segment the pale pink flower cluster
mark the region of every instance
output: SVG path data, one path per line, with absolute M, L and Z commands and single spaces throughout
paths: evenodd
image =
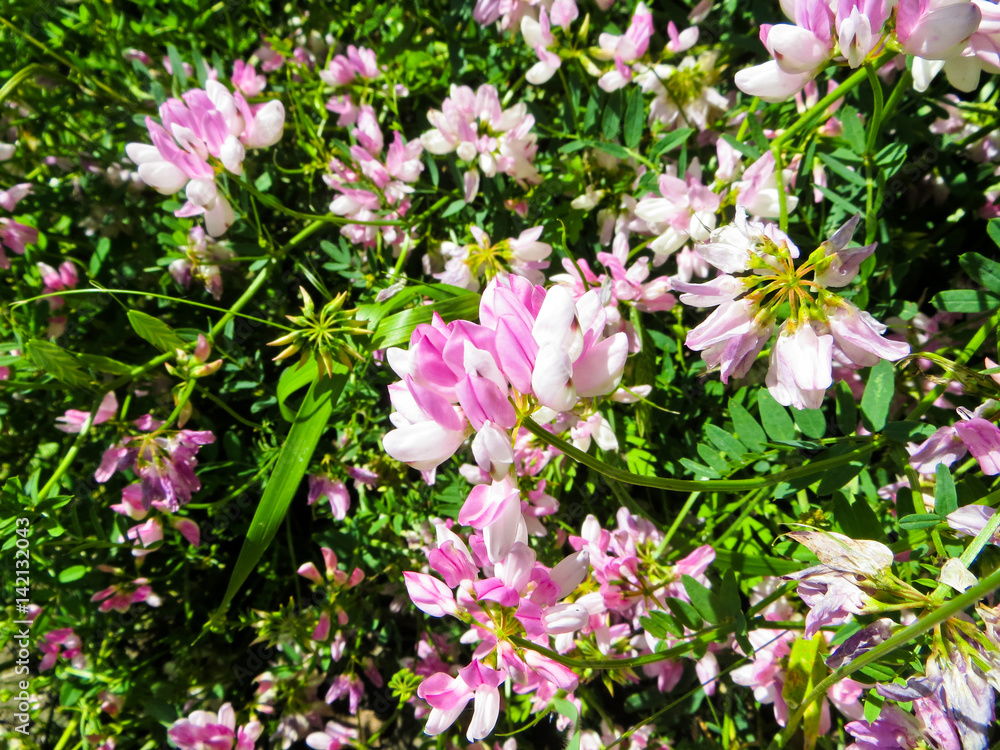
M 352 162 L 346 164 L 336 157 L 330 163 L 331 174 L 324 175 L 324 182 L 339 194 L 330 204 L 330 212 L 358 222 L 398 221 L 406 215 L 410 207 L 410 194 L 424 166 L 420 160 L 423 148 L 421 142 L 416 140 L 406 143 L 398 131 L 393 131 L 393 139 L 383 158 L 384 138 L 374 111 L 370 105 L 362 105 L 358 111 L 356 126 L 352 134 L 357 143 L 349 148 Z M 379 233 L 388 245 L 398 248 L 409 235 L 394 226 L 380 226 L 374 224 L 346 224 L 341 229 L 341 233 L 353 243 L 367 247 L 375 246 Z
M 347 54 L 338 54 L 331 59 L 326 69 L 319 72 L 319 77 L 326 83 L 332 87 L 343 86 L 353 83 L 356 77 L 365 80 L 373 80 L 379 77 L 381 73 L 377 64 L 376 53 L 371 49 L 349 45 L 347 49 Z
M 208 80 L 204 89 L 190 89 L 180 99 L 170 98 L 158 109 L 162 125 L 147 117 L 145 121 L 153 144 L 131 143 L 125 147 L 129 158 L 138 165 L 138 172 L 145 183 L 164 195 L 172 195 L 184 188 L 187 202 L 174 213 L 179 217 L 204 216 L 207 233 L 214 237 L 222 235 L 236 219 L 233 209 L 216 183 L 216 169 L 223 169 L 234 175 L 241 176 L 247 148 L 267 148 L 278 142 L 282 136 L 285 114 L 283 104 L 277 100 L 250 106 L 240 91 L 233 93 L 218 81 Z
M 502 30 L 517 28 L 525 17 L 534 18 L 539 6 L 549 14 L 553 23 L 565 29 L 578 17 L 579 13 L 576 0 L 545 0 L 541 3 L 536 0 L 477 0 L 473 12 L 473 18 L 484 27 L 496 22 Z M 597 4 L 606 10 L 614 0 L 602 0 Z
M 787 678 L 787 666 L 792 646 L 799 636 L 795 631 L 760 628 L 749 632 L 748 639 L 755 650 L 749 664 L 735 668 L 731 674 L 734 683 L 751 688 L 756 700 L 765 705 L 773 704 L 774 715 L 779 725 L 786 726 L 789 716 L 789 708 L 784 698 L 783 691 Z M 832 726 L 828 700 L 833 703 L 842 714 L 852 719 L 860 719 L 863 714 L 860 700 L 865 688 L 859 683 L 847 677 L 831 687 L 821 705 L 819 732 L 826 734 Z M 785 597 L 780 597 L 761 612 L 766 621 L 791 621 L 801 617 Z M 750 599 L 753 606 L 772 593 L 780 581 L 773 579 L 767 579 L 753 588 Z M 741 654 L 742 648 L 736 647 Z
M 781 404 L 799 409 L 820 407 L 827 388 L 831 387 L 833 363 L 852 369 L 875 366 L 882 358 L 894 362 L 909 353 L 909 344 L 884 338 L 886 327 L 830 290 L 848 285 L 857 274 L 862 261 L 874 252 L 875 246 L 847 248 L 859 218 L 855 216 L 810 256 L 805 266 L 795 269 L 794 262 L 800 251 L 775 225 L 748 221 L 743 206 L 738 206 L 736 221 L 713 232 L 708 242 L 696 246 L 697 251 L 723 274 L 704 284 L 688 284 L 675 280 L 674 289 L 682 292 L 681 303 L 717 309 L 687 335 L 685 345 L 701 354 L 709 367 L 719 368 L 722 380 L 745 375 L 773 334 L 778 307 L 788 298 L 790 289 L 796 289 L 791 318 L 782 323 L 772 349 L 766 382 L 771 395 Z M 805 271 L 812 270 L 815 281 L 808 286 L 820 295 L 818 302 L 799 288 Z M 777 290 L 777 296 L 769 299 L 766 295 Z
M 244 725 L 236 727 L 236 715 L 230 703 L 224 703 L 217 712 L 197 710 L 186 717 L 174 722 L 168 732 L 168 738 L 172 745 L 182 750 L 233 750 L 235 742 L 235 750 L 252 750 L 263 731 L 263 727 L 259 721 L 253 720 Z
M 586 260 L 582 258 L 575 263 L 567 258 L 561 262 L 566 273 L 552 276 L 550 280 L 568 288 L 576 301 L 591 289 L 600 289 L 606 315 L 606 334 L 623 333 L 628 336 L 630 354 L 641 351 L 641 342 L 637 336 L 633 325 L 621 311 L 622 302 L 642 312 L 659 312 L 671 309 L 676 303 L 676 297 L 670 293 L 672 286 L 670 277 L 662 276 L 650 280 L 650 258 L 639 258 L 628 268 L 629 245 L 624 234 L 615 238 L 612 253 L 599 252 L 596 259 L 604 265 L 609 273 L 595 274 Z
M 24 255 L 26 245 L 37 243 L 38 238 L 38 232 L 35 228 L 28 226 L 8 217 L 0 217 L 0 269 L 10 269 L 10 261 L 4 252 L 5 248 L 19 255 Z M 5 211 L 12 213 L 20 201 L 31 192 L 31 185 L 27 183 L 22 183 L 5 190 L 0 191 L 0 205 Z
M 658 562 L 664 537 L 652 522 L 634 515 L 621 507 L 616 514 L 617 529 L 604 529 L 592 514 L 582 524 L 580 536 L 569 536 L 572 548 L 588 555 L 593 571 L 593 579 L 600 587 L 576 598 L 574 603 L 585 608 L 588 614 L 587 624 L 580 631 L 581 636 L 591 636 L 600 653 L 612 658 L 631 657 L 652 653 L 662 648 L 660 639 L 647 631 L 640 620 L 652 611 L 667 611 L 666 598 L 675 598 L 690 603 L 690 597 L 681 581 L 683 575 L 689 575 L 705 587 L 711 586 L 705 573 L 715 558 L 715 551 L 708 545 L 700 546 L 672 565 Z M 682 678 L 683 666 L 679 661 L 665 660 L 642 667 L 644 675 L 657 680 L 658 689 L 663 693 L 672 690 Z M 706 692 L 713 695 L 719 670 L 714 648 L 695 661 L 695 671 Z M 564 654 L 574 647 L 574 639 L 564 635 L 557 639 L 556 650 Z M 680 641 L 668 638 L 665 647 L 676 645 Z
M 474 487 L 459 514 L 459 522 L 477 530 L 465 539 L 438 522 L 436 543 L 427 553 L 429 566 L 445 580 L 421 572 L 403 572 L 408 594 L 417 607 L 433 617 L 453 615 L 472 627 L 463 642 L 478 642 L 472 662 L 453 676 L 447 671 L 434 672 L 421 684 L 417 694 L 431 706 L 425 733 L 439 735 L 455 721 L 470 701 L 474 701 L 474 714 L 466 735 L 471 743 L 491 733 L 500 710 L 500 686 L 510 678 L 517 693 L 535 692 L 545 704 L 559 690 L 571 691 L 579 682 L 573 671 L 532 650 L 515 647 L 508 639 L 513 621 L 528 640 L 549 647 L 553 635 L 572 632 L 586 623 L 588 613 L 583 607 L 561 601 L 585 579 L 588 568 L 587 553 L 571 554 L 551 569 L 537 562 L 535 553 L 527 544 L 527 530 L 521 515 L 520 495 L 508 479 Z
M 329 86 L 336 89 L 343 89 L 351 86 L 359 81 L 367 83 L 380 77 L 381 71 L 377 63 L 376 53 L 371 49 L 349 45 L 346 54 L 338 54 L 331 59 L 326 69 L 319 72 L 320 78 Z M 326 109 L 338 115 L 337 127 L 348 127 L 357 124 L 361 109 L 349 90 L 331 97 L 326 104 Z M 406 89 L 400 85 L 396 87 L 398 95 L 406 95 Z
M 658 235 L 649 246 L 655 252 L 654 263 L 659 265 L 690 240 L 705 241 L 716 226 L 716 215 L 721 203 L 720 196 L 702 183 L 702 170 L 698 159 L 693 159 L 683 178 L 676 175 L 676 168 L 671 165 L 658 179 L 659 196 L 648 194 L 637 203 L 634 210 L 636 216 L 647 224 L 649 233 Z
M 915 56 L 914 83 L 918 90 L 924 90 L 937 72 L 944 68 L 953 86 L 968 91 L 976 88 L 981 70 L 1000 71 L 996 40 L 1000 27 L 1000 16 L 994 3 L 977 0 L 900 0 L 897 4 L 886 0 L 785 0 L 781 5 L 793 24 L 762 24 L 760 39 L 773 59 L 767 63 L 736 72 L 736 85 L 746 93 L 768 102 L 783 102 L 800 90 L 833 60 L 844 60 L 852 68 L 858 68 L 885 48 L 887 22 L 895 11 L 894 38 L 905 53 Z M 973 41 L 984 17 L 987 24 Z
M 630 64 L 636 62 L 645 55 L 654 31 L 652 15 L 644 3 L 640 2 L 637 6 L 625 34 L 617 35 L 601 33 L 598 40 L 599 46 L 594 52 L 594 56 L 601 60 L 614 60 L 614 68 L 602 75 L 598 81 L 598 86 L 609 93 L 627 85 L 633 79 L 633 70 Z
M 480 302 L 480 325 L 460 320 L 446 324 L 436 314 L 432 323 L 418 326 L 411 336 L 409 350 L 390 348 L 386 356 L 391 368 L 403 379 L 388 388 L 395 411 L 389 417 L 396 428 L 383 438 L 383 447 L 390 456 L 428 473 L 455 453 L 471 432 L 476 432 L 472 447 L 478 465 L 498 480 L 506 476 L 513 462 L 511 430 L 518 421 L 512 398 L 524 408 L 532 403 L 547 409 L 535 419 L 540 423 L 550 421 L 560 412 L 572 411 L 580 400 L 612 393 L 620 381 L 628 352 L 628 338 L 621 332 L 605 338 L 607 316 L 596 290 L 589 291 L 575 303 L 569 291 L 559 285 L 547 290 L 517 276 L 497 276 L 488 284 Z
M 678 65 L 663 63 L 648 65 L 636 63 L 631 67 L 636 73 L 634 80 L 644 92 L 653 94 L 654 98 L 650 105 L 649 123 L 659 122 L 672 128 L 692 125 L 704 131 L 709 129 L 711 120 L 725 113 L 731 106 L 731 101 L 713 86 L 719 77 L 718 51 L 709 50 L 697 56 L 685 56 Z M 691 34 L 697 40 L 698 27 L 691 27 L 679 35 L 676 51 L 681 51 L 687 42 L 682 41 L 687 34 L 692 45 Z
M 549 267 L 548 257 L 552 250 L 551 244 L 539 241 L 544 227 L 538 226 L 523 230 L 518 237 L 505 239 L 494 244 L 482 229 L 470 224 L 469 229 L 475 240 L 475 244 L 460 245 L 450 241 L 441 242 L 440 254 L 447 258 L 442 272 L 432 273 L 433 261 L 429 255 L 425 257 L 425 267 L 433 277 L 445 283 L 479 292 L 481 281 L 484 275 L 490 278 L 503 268 L 527 279 L 534 284 L 541 284 L 546 279 L 541 272 Z
M 506 109 L 502 109 L 496 87 L 484 84 L 474 92 L 470 87 L 453 85 L 440 110 L 428 111 L 428 119 L 433 128 L 422 135 L 421 140 L 425 149 L 436 156 L 454 153 L 468 166 L 464 176 L 465 200 L 470 203 L 479 191 L 480 173 L 489 178 L 500 172 L 512 177 L 520 185 L 541 183 L 541 177 L 532 163 L 537 150 L 537 137 L 531 130 L 534 124 L 534 117 L 528 113 L 526 104 L 520 103 Z

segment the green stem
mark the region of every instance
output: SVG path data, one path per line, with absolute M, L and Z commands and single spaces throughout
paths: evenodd
M 44 71 L 47 69 L 42 65 L 37 63 L 33 63 L 20 70 L 7 81 L 0 90 L 0 104 L 27 78 L 39 71 Z
M 758 97 L 754 97 L 751 101 L 744 118 L 736 135 L 736 140 L 743 142 L 749 127 L 749 118 L 756 115 L 756 109 L 760 101 Z
M 775 142 L 772 146 L 772 153 L 774 157 L 775 165 L 775 174 L 779 205 L 779 227 L 781 231 L 787 233 L 788 227 L 788 212 L 786 190 L 783 175 L 783 164 L 780 149 Z
M 59 297 L 76 294 L 100 294 L 105 293 L 140 296 L 150 298 L 162 299 L 177 303 L 198 307 L 227 314 L 231 311 L 225 308 L 149 292 L 99 287 L 95 289 L 80 289 L 68 290 L 40 295 L 15 302 L 10 306 L 12 308 L 32 302 L 53 297 Z M 293 328 L 245 314 L 239 313 L 233 314 L 256 322 L 289 331 L 293 331 Z
M 870 244 L 874 241 L 877 231 L 877 209 L 875 197 L 875 176 L 876 166 L 874 162 L 878 136 L 882 126 L 884 106 L 884 97 L 881 83 L 870 61 L 864 67 L 873 91 L 874 103 L 874 110 L 870 119 L 864 155 L 864 159 L 866 178 L 866 209 L 865 226 L 866 244 Z
M 978 584 L 934 611 L 901 630 L 879 645 L 837 669 L 818 684 L 789 719 L 787 725 L 774 739 L 767 750 L 778 750 L 786 745 L 794 735 L 803 716 L 810 705 L 825 696 L 829 688 L 844 678 L 866 666 L 890 654 L 951 617 L 958 614 L 1000 586 L 1000 568 Z
M 677 514 L 674 521 L 665 533 L 664 538 L 658 548 L 658 552 L 666 551 L 670 541 L 674 535 L 701 493 L 697 491 L 690 494 L 681 510 Z
M 192 378 L 186 382 L 185 386 L 178 398 L 175 407 L 164 423 L 157 431 L 169 429 L 172 425 L 179 417 L 185 405 L 189 400 L 196 383 L 195 379 Z
M 970 567 L 985 546 L 990 540 L 1000 527 L 1000 512 L 996 512 L 992 516 L 984 527 L 977 535 L 969 546 L 963 553 L 960 558 L 961 561 L 966 568 Z M 1000 493 L 992 493 L 996 495 Z
M 814 121 L 823 115 L 828 107 L 851 91 L 867 78 L 868 73 L 865 68 L 859 68 L 839 86 L 801 115 L 795 123 L 772 141 L 772 146 L 779 146 L 783 144 L 800 131 L 811 127 Z M 872 68 L 876 71 L 893 59 L 896 53 L 890 52 L 884 55 L 875 62 Z
M 71 721 L 66 726 L 63 733 L 57 743 L 52 750 L 63 750 L 73 736 L 77 727 L 78 729 L 76 722 Z
M 204 396 L 221 408 L 228 414 L 242 424 L 255 430 L 262 430 L 262 425 L 248 420 L 239 414 L 210 390 L 197 384 L 196 388 L 199 394 Z
M 38 493 L 38 501 L 44 500 L 49 494 L 69 468 L 83 444 L 92 425 L 94 417 L 106 393 L 105 392 L 94 402 L 75 440 L 58 465 L 50 478 Z
M 323 215 L 309 214 L 296 211 L 285 206 L 274 198 L 260 191 L 251 183 L 231 174 L 229 178 L 264 204 L 277 211 L 297 219 L 313 222 L 315 221 L 340 225 L 353 224 L 368 226 L 408 226 L 407 222 L 386 220 L 372 221 L 365 221 L 355 220 L 333 215 Z
M 629 484 L 673 491 L 687 492 L 726 491 L 735 492 L 753 490 L 803 477 L 812 476 L 852 462 L 880 448 L 884 441 L 878 437 L 868 445 L 837 457 L 815 462 L 767 476 L 735 480 L 682 480 L 645 476 L 618 469 L 578 449 L 566 441 L 548 432 L 528 417 L 522 421 L 522 426 L 544 442 L 558 449 L 575 460 L 610 478 Z
M 987 337 L 995 331 L 1000 323 L 1000 310 L 996 310 L 987 322 L 983 324 L 970 340 L 953 363 L 957 366 L 964 365 L 985 341 Z M 926 394 L 905 419 L 911 421 L 919 420 L 950 385 L 950 380 L 939 384 Z
M 912 75 L 909 70 L 905 70 L 900 77 L 895 86 L 892 93 L 885 105 L 883 113 L 883 121 L 887 120 L 893 115 L 903 96 L 910 90 L 912 81 Z
M 621 669 L 641 666 L 678 658 L 691 652 L 696 642 L 710 643 L 722 640 L 735 629 L 735 623 L 730 623 L 724 626 L 713 627 L 690 636 L 688 640 L 676 646 L 654 653 L 640 656 L 617 659 L 581 659 L 565 656 L 557 652 L 517 636 L 509 636 L 510 642 L 521 648 L 537 652 L 565 666 L 583 669 Z

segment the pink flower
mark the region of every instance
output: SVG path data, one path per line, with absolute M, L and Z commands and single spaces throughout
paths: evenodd
M 127 537 L 133 540 L 137 546 L 132 551 L 133 556 L 139 557 L 144 556 L 153 550 L 144 549 L 162 541 L 162 524 L 159 519 L 154 518 L 149 520 L 142 524 L 130 528 L 127 533 Z
M 168 738 L 179 750 L 232 750 L 235 741 L 237 750 L 252 750 L 262 731 L 262 727 L 259 722 L 253 721 L 236 729 L 236 717 L 231 705 L 227 703 L 222 705 L 217 713 L 199 710 L 191 713 L 188 717 L 175 721 L 168 731 Z
M 65 412 L 63 416 L 56 418 L 56 422 L 60 422 L 64 424 L 57 424 L 56 428 L 67 433 L 77 433 L 81 431 L 83 426 L 90 417 L 90 413 L 71 409 Z M 106 422 L 114 416 L 118 409 L 118 404 L 113 391 L 109 391 L 103 398 L 92 421 L 92 426 Z
M 1000 428 L 988 420 L 978 417 L 974 417 L 970 419 L 957 422 L 954 427 L 962 441 L 972 454 L 979 464 L 984 474 L 992 476 L 1000 473 Z
M 244 63 L 241 59 L 234 62 L 234 70 L 231 80 L 232 84 L 247 97 L 253 97 L 258 95 L 263 91 L 266 86 L 266 77 L 262 75 L 257 74 L 253 64 Z
M 335 519 L 343 521 L 350 506 L 350 496 L 345 484 L 341 481 L 334 481 L 329 476 L 321 475 L 309 475 L 308 479 L 309 483 L 308 504 L 312 505 L 321 497 L 326 498 L 330 503 Z
M 168 511 L 175 512 L 180 506 L 190 501 L 192 492 L 199 490 L 201 486 L 194 472 L 197 462 L 196 455 L 201 446 L 214 442 L 215 438 L 211 431 L 180 430 L 170 433 L 159 433 L 157 422 L 148 415 L 136 422 L 140 429 L 153 430 L 152 434 L 127 437 L 121 442 L 107 449 L 95 474 L 95 480 L 101 483 L 108 481 L 114 472 L 130 467 L 139 475 L 141 481 L 142 505 L 146 511 L 154 503 L 162 502 Z
M 885 338 L 881 335 L 886 331 L 886 326 L 880 323 L 865 311 L 860 310 L 848 301 L 830 296 L 822 308 L 835 343 L 834 357 L 838 363 L 856 369 L 875 366 L 880 360 L 897 361 L 910 353 L 910 347 L 906 342 L 894 341 Z
M 184 188 L 187 202 L 174 213 L 181 218 L 204 214 L 208 233 L 214 237 L 223 234 L 236 218 L 227 198 L 219 193 L 215 181 L 215 171 L 208 161 L 211 156 L 232 173 L 240 176 L 246 148 L 264 148 L 280 140 L 284 122 L 284 108 L 280 101 L 275 100 L 251 107 L 240 92 L 232 93 L 218 81 L 208 80 L 205 89 L 191 89 L 180 99 L 168 99 L 159 109 L 162 126 L 149 117 L 145 121 L 153 144 L 131 143 L 125 147 L 129 158 L 138 165 L 138 172 L 143 181 L 162 194 L 171 195 Z
M 160 607 L 161 599 L 154 593 L 146 578 L 137 578 L 133 582 L 117 584 L 94 594 L 91 598 L 91 602 L 100 602 L 99 611 L 107 612 L 113 609 L 122 613 L 127 612 L 132 604 L 145 602 L 152 607 Z
M 777 340 L 772 348 L 766 383 L 771 394 L 779 403 L 799 409 L 820 407 L 827 388 L 832 385 L 832 357 L 834 337 L 826 333 L 818 333 L 814 326 L 808 321 L 793 327 L 790 322 L 782 323 Z
M 305 739 L 306 744 L 314 750 L 338 750 L 348 746 L 358 737 L 357 730 L 342 725 L 336 722 L 328 721 L 325 726 L 323 732 L 312 732 Z
M 73 667 L 77 669 L 84 669 L 87 661 L 81 652 L 81 640 L 74 632 L 72 628 L 63 628 L 47 632 L 38 647 L 45 655 L 39 665 L 39 671 L 45 671 L 52 668 L 56 663 L 57 659 L 61 656 L 71 662 Z

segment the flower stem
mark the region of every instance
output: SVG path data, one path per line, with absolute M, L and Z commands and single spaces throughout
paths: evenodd
M 824 697 L 828 689 L 847 676 L 897 650 L 951 617 L 958 614 L 1000 586 L 1000 568 L 985 579 L 962 594 L 904 628 L 879 645 L 839 668 L 818 684 L 789 719 L 786 726 L 774 739 L 767 750 L 778 750 L 786 745 L 794 735 L 808 707 L 814 702 Z
M 38 493 L 38 501 L 44 500 L 69 468 L 83 444 L 93 422 L 95 416 L 106 393 L 102 393 L 94 402 L 75 440 L 60 462 L 50 478 Z

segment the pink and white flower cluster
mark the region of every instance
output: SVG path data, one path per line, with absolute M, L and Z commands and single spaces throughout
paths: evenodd
M 609 93 L 627 85 L 633 79 L 633 70 L 630 64 L 634 63 L 645 55 L 654 31 L 652 15 L 644 3 L 640 2 L 637 6 L 625 34 L 617 35 L 601 33 L 598 40 L 599 46 L 593 53 L 599 60 L 614 60 L 614 68 L 600 76 L 598 86 Z
M 710 583 L 705 573 L 715 558 L 715 551 L 708 545 L 699 546 L 674 564 L 659 562 L 665 536 L 650 521 L 632 514 L 624 507 L 616 513 L 617 529 L 604 529 L 592 514 L 582 524 L 580 536 L 569 536 L 569 542 L 574 549 L 588 554 L 593 570 L 593 580 L 599 587 L 576 598 L 575 603 L 582 606 L 589 612 L 588 624 L 580 630 L 581 636 L 590 636 L 601 653 L 611 658 L 633 657 L 657 652 L 661 640 L 646 630 L 641 619 L 653 611 L 667 611 L 666 598 L 675 598 L 690 603 L 690 597 L 681 581 L 682 575 L 690 576 L 703 586 L 709 587 Z M 683 664 L 675 660 L 664 660 L 643 666 L 644 675 L 657 679 L 658 689 L 663 692 L 671 691 L 682 678 Z M 714 648 L 709 650 L 695 663 L 695 670 L 706 692 L 713 695 L 719 670 Z M 574 647 L 573 640 L 564 636 L 557 640 L 557 650 L 564 654 Z M 666 648 L 679 642 L 667 637 Z
M 431 707 L 425 732 L 437 736 L 455 721 L 470 701 L 474 701 L 474 713 L 467 735 L 470 742 L 486 737 L 494 727 L 500 708 L 500 686 L 510 678 L 517 693 L 538 692 L 538 699 L 546 703 L 559 690 L 572 691 L 579 681 L 573 671 L 535 651 L 515 646 L 509 636 L 522 636 L 539 645 L 550 646 L 552 635 L 572 632 L 586 623 L 589 614 L 583 607 L 561 601 L 585 579 L 588 569 L 587 553 L 571 554 L 551 569 L 537 562 L 535 553 L 527 544 L 527 531 L 521 515 L 520 494 L 507 479 L 472 489 L 458 520 L 477 531 L 464 539 L 441 523 L 436 524 L 437 542 L 427 553 L 429 566 L 445 580 L 421 572 L 403 572 L 408 594 L 417 607 L 431 616 L 453 615 L 471 626 L 465 642 L 478 642 L 471 663 L 452 676 L 447 670 L 428 675 L 417 692 Z
M 358 222 L 398 221 L 406 215 L 410 207 L 410 194 L 424 166 L 420 160 L 423 148 L 420 140 L 405 142 L 398 131 L 393 131 L 393 139 L 383 158 L 384 138 L 373 108 L 369 105 L 362 105 L 357 113 L 356 126 L 352 134 L 357 143 L 349 148 L 352 162 L 346 164 L 336 157 L 330 163 L 331 174 L 324 176 L 324 182 L 339 194 L 330 205 L 330 212 Z M 394 247 L 400 246 L 408 235 L 395 226 L 371 224 L 346 224 L 340 232 L 353 243 L 367 247 L 375 246 L 380 231 L 384 242 Z
M 197 710 L 186 717 L 175 721 L 168 731 L 168 738 L 172 745 L 182 750 L 233 750 L 235 742 L 235 750 L 253 750 L 264 728 L 259 721 L 253 720 L 244 725 L 236 727 L 236 715 L 230 703 L 224 703 L 217 712 Z
M 534 416 L 539 423 L 550 421 L 559 413 L 573 410 L 580 400 L 612 393 L 620 381 L 628 352 L 628 339 L 622 332 L 605 337 L 607 316 L 597 291 L 593 289 L 575 302 L 569 291 L 559 285 L 547 290 L 517 276 L 496 276 L 485 289 L 480 304 L 480 324 L 459 320 L 447 324 L 439 317 L 414 329 L 408 350 L 389 348 L 386 356 L 391 367 L 402 380 L 388 387 L 395 411 L 389 416 L 395 428 L 382 439 L 387 454 L 424 472 L 430 472 L 455 453 L 471 432 L 476 432 L 472 447 L 478 465 L 498 480 L 506 476 L 513 461 L 511 430 L 518 421 L 514 403 L 527 412 L 546 407 Z
M 285 116 L 283 104 L 277 100 L 250 106 L 240 91 L 232 92 L 219 81 L 208 80 L 204 89 L 190 89 L 181 99 L 169 98 L 159 109 L 161 124 L 148 117 L 145 122 L 153 144 L 131 143 L 125 147 L 129 158 L 138 165 L 138 172 L 144 182 L 162 194 L 170 196 L 184 188 L 187 202 L 174 213 L 178 218 L 204 215 L 206 230 L 213 238 L 222 235 L 235 220 L 234 210 L 216 182 L 217 169 L 241 176 L 247 148 L 269 148 L 281 139 Z
M 978 84 L 980 70 L 1000 71 L 997 42 L 1000 18 L 994 3 L 970 0 L 863 0 L 787 0 L 781 4 L 792 24 L 762 24 L 760 39 L 773 59 L 763 64 L 737 72 L 735 82 L 746 93 L 769 102 L 785 101 L 801 89 L 833 60 L 844 60 L 852 68 L 857 68 L 882 51 L 890 42 L 907 54 L 915 55 L 914 78 L 917 90 L 924 90 L 933 76 L 944 67 L 953 86 L 969 92 Z M 894 11 L 894 26 L 886 25 Z M 985 18 L 985 27 L 976 34 Z
M 674 288 L 682 292 L 681 303 L 717 309 L 686 336 L 686 346 L 701 353 L 708 366 L 719 369 L 723 383 L 731 377 L 744 377 L 774 332 L 778 308 L 788 300 L 792 316 L 779 326 L 777 339 L 772 347 L 766 383 L 772 396 L 781 404 L 799 409 L 820 407 L 826 391 L 833 383 L 833 363 L 852 369 L 875 366 L 882 358 L 893 362 L 909 354 L 909 344 L 884 338 L 886 327 L 848 301 L 829 290 L 846 286 L 856 277 L 862 261 L 873 253 L 876 245 L 847 248 L 859 219 L 856 215 L 810 255 L 804 266 L 794 267 L 800 251 L 775 225 L 748 221 L 744 207 L 738 205 L 736 221 L 713 232 L 707 242 L 696 246 L 696 250 L 723 274 L 704 284 L 690 284 L 674 280 Z M 807 271 L 813 271 L 813 282 L 802 282 Z M 806 289 L 819 294 L 816 301 Z
M 501 173 L 512 176 L 520 186 L 540 183 L 542 178 L 532 163 L 537 150 L 537 137 L 531 130 L 534 124 L 534 117 L 528 113 L 526 104 L 520 103 L 503 110 L 496 87 L 484 84 L 474 91 L 470 87 L 453 85 L 440 110 L 428 111 L 428 119 L 433 128 L 422 135 L 421 140 L 425 149 L 434 155 L 445 155 L 454 152 L 467 167 L 464 176 L 465 200 L 470 203 L 479 191 L 480 173 L 488 177 Z

